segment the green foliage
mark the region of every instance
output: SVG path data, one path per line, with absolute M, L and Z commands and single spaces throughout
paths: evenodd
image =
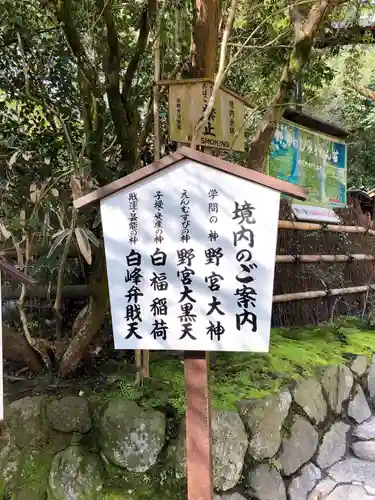
M 375 82 L 375 56 L 372 46 L 363 44 L 345 47 L 337 54 L 330 57 L 327 62 L 334 76 L 315 97 L 311 104 L 311 111 L 316 114 L 320 114 L 326 119 L 335 123 L 350 132 L 348 143 L 348 187 L 355 188 L 371 189 L 375 183 L 375 108 L 372 100 L 361 95 L 361 90 L 372 88 Z
M 30 499 L 38 499 L 43 500 L 46 496 L 46 483 L 50 468 L 51 465 L 52 455 L 44 451 L 42 452 L 38 452 L 37 455 L 33 454 L 27 457 L 25 456 L 23 463 L 20 465 L 18 482 L 20 490 L 25 492 L 28 491 Z
M 153 152 L 151 127 L 147 118 L 153 81 L 153 49 L 156 36 L 160 37 L 162 52 L 162 80 L 179 73 L 184 77 L 191 76 L 192 37 L 195 13 L 190 0 L 179 1 L 177 6 L 168 0 L 160 1 L 156 17 L 150 11 L 144 43 L 138 28 L 142 25 L 145 3 L 138 1 L 131 3 L 74 1 L 57 3 L 54 7 L 48 2 L 30 2 L 3 0 L 0 28 L 0 41 L 2 45 L 0 99 L 0 148 L 4 149 L 4 168 L 6 173 L 0 182 L 1 209 L 0 218 L 12 244 L 25 245 L 25 234 L 41 237 L 43 243 L 58 251 L 56 256 L 51 251 L 48 259 L 28 263 L 29 269 L 38 278 L 50 278 L 51 270 L 56 270 L 56 260 L 62 254 L 73 215 L 70 207 L 72 194 L 77 195 L 84 189 L 111 181 L 135 166 L 151 160 Z M 229 45 L 231 55 L 245 43 L 246 45 L 228 73 L 227 84 L 254 104 L 251 117 L 247 123 L 249 140 L 275 91 L 295 38 L 289 10 L 294 5 L 287 0 L 249 2 L 239 0 Z M 332 80 L 332 71 L 326 52 L 314 51 L 304 74 L 306 100 L 316 96 L 318 89 Z M 90 244 L 99 234 L 96 227 L 91 238 L 85 226 L 93 225 L 96 214 L 94 209 L 76 230 L 73 240 L 86 262 L 91 263 Z M 351 7 L 356 2 L 348 2 L 349 8 L 340 13 L 335 12 L 336 19 L 354 20 Z M 167 143 L 167 120 L 162 117 L 162 135 Z M 309 6 L 301 5 L 301 15 L 306 15 Z M 229 8 L 229 2 L 223 2 L 222 15 Z M 74 172 L 75 184 L 69 184 Z

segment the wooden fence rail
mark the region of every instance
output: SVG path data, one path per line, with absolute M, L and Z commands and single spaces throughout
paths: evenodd
M 346 226 L 342 225 L 322 224 L 315 223 L 295 222 L 287 220 L 279 220 L 278 227 L 279 229 L 290 230 L 315 231 L 335 232 L 342 233 L 347 233 L 368 234 L 375 237 L 375 230 L 366 228 L 361 226 Z
M 354 287 L 340 288 L 328 290 L 312 291 L 304 292 L 290 293 L 279 295 L 273 296 L 273 303 L 281 303 L 302 300 L 320 298 L 320 297 L 335 296 L 367 292 L 368 291 L 375 291 L 375 284 L 369 284 L 371 285 L 356 286 Z
M 375 256 L 363 254 L 341 254 L 337 255 L 276 255 L 276 263 L 280 264 L 285 263 L 317 263 L 324 262 L 328 263 L 335 262 L 363 261 L 371 261 L 375 260 Z
M 282 303 L 331 296 L 336 296 L 349 294 L 362 293 L 369 291 L 375 291 L 375 284 L 369 284 L 371 285 L 356 286 L 352 287 L 313 291 L 290 293 L 282 294 L 273 296 L 273 303 Z M 93 289 L 90 285 L 69 285 L 63 288 L 63 297 L 70 298 L 84 298 L 89 296 Z M 31 287 L 27 289 L 26 295 L 29 298 L 47 299 L 55 296 L 56 292 L 56 288 L 48 289 L 48 287 Z M 19 291 L 15 290 L 5 289 L 3 292 L 3 300 L 19 300 Z
M 93 287 L 89 285 L 79 285 L 68 285 L 64 286 L 62 292 L 62 296 L 66 298 L 82 298 L 89 297 L 90 293 L 93 291 Z M 56 287 L 40 286 L 34 287 L 26 287 L 26 298 L 35 298 L 42 299 L 46 300 L 56 296 Z M 2 292 L 2 296 L 3 300 L 11 301 L 12 300 L 18 300 L 20 295 L 20 290 L 4 287 Z

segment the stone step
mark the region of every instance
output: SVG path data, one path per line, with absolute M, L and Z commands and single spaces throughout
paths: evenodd
M 375 416 L 374 414 L 371 418 L 360 424 L 356 426 L 353 432 L 353 436 L 357 438 L 362 440 L 366 440 L 375 439 Z
M 375 462 L 352 457 L 348 457 L 338 462 L 325 471 L 329 475 L 321 480 L 314 489 L 308 496 L 308 500 L 375 500 Z
M 374 500 L 375 498 L 373 495 L 368 495 L 366 491 L 363 487 L 355 485 L 338 485 L 329 495 L 325 500 Z
M 355 457 L 349 457 L 338 462 L 328 469 L 327 474 L 337 483 L 355 484 L 363 486 L 369 494 L 375 495 L 375 462 L 363 460 Z

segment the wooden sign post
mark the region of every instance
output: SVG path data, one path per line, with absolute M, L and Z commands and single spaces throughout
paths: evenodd
M 170 155 L 75 201 L 76 209 L 100 201 L 115 349 L 166 350 L 185 351 L 185 374 L 187 393 L 187 467 L 189 500 L 212 500 L 211 426 L 207 366 L 204 352 L 219 351 L 237 351 L 268 352 L 269 342 L 280 191 L 303 200 L 305 193 L 301 188 L 185 147 Z
M 3 346 L 2 323 L 2 274 L 4 274 L 13 281 L 19 282 L 30 286 L 36 284 L 35 280 L 28 277 L 11 264 L 0 258 L 0 427 L 4 419 L 4 396 L 3 373 Z
M 203 500 L 212 499 L 213 486 L 212 467 L 212 446 L 211 423 L 211 407 L 208 374 L 208 368 L 209 366 L 207 353 L 203 351 L 186 351 L 185 356 L 184 369 L 187 399 L 186 414 L 186 450 L 187 472 L 187 482 L 188 500 L 192 499 Z

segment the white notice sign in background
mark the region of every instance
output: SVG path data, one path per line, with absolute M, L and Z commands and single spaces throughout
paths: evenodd
M 106 256 L 114 340 L 116 349 L 235 351 L 267 352 L 269 347 L 269 342 L 279 203 L 279 193 L 268 188 L 248 182 L 231 175 L 189 160 L 185 160 L 100 201 Z
M 292 211 L 296 218 L 299 220 L 318 222 L 324 222 L 336 224 L 340 224 L 340 218 L 334 211 L 331 207 L 313 206 L 310 205 L 293 203 L 292 206 Z

